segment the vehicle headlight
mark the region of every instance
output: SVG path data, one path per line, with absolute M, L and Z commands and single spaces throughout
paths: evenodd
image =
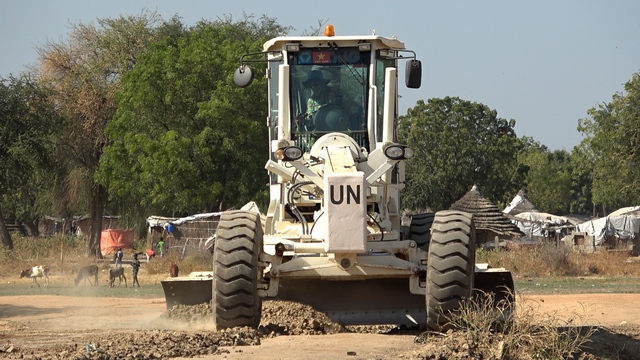
M 412 149 L 406 146 L 397 144 L 394 144 L 387 147 L 384 152 L 386 157 L 393 160 L 399 160 L 408 159 L 413 157 L 414 153 Z
M 299 147 L 295 146 L 288 146 L 288 147 L 277 149 L 275 153 L 275 157 L 279 160 L 286 161 L 294 161 L 299 159 L 303 156 L 303 152 L 302 151 Z
M 413 157 L 414 156 L 414 152 L 412 148 L 408 147 L 405 147 L 404 150 L 404 157 L 405 159 L 409 159 Z

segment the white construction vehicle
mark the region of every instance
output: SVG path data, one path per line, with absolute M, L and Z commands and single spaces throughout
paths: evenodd
M 269 101 L 268 122 L 271 158 L 266 165 L 270 180 L 270 202 L 265 216 L 249 211 L 229 211 L 222 214 L 215 239 L 212 281 L 212 306 L 216 325 L 220 328 L 260 325 L 262 298 L 286 299 L 308 304 L 343 325 L 390 324 L 419 325 L 438 331 L 447 325 L 447 314 L 458 307 L 463 298 L 472 296 L 474 289 L 508 294 L 514 290 L 510 272 L 475 265 L 475 232 L 473 215 L 457 211 L 440 211 L 434 217 L 414 216 L 410 227 L 401 226 L 401 193 L 405 179 L 404 162 L 413 156 L 412 149 L 397 142 L 398 64 L 406 63 L 405 79 L 407 88 L 419 88 L 421 84 L 421 62 L 398 40 L 373 34 L 368 36 L 335 36 L 333 27 L 328 25 L 323 36 L 277 37 L 265 43 L 263 52 L 243 56 L 233 80 L 240 87 L 250 86 L 254 73 L 247 63 L 266 60 Z M 168 305 L 193 302 L 185 289 L 194 284 L 210 284 L 202 277 L 163 281 Z

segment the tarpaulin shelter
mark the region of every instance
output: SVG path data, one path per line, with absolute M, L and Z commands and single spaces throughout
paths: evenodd
M 175 218 L 156 216 L 151 216 L 147 218 L 148 229 L 147 240 L 147 245 L 149 249 L 157 250 L 157 244 L 161 237 L 165 244 L 166 251 L 170 251 L 170 249 L 179 249 L 183 257 L 188 251 L 199 252 L 212 249 L 220 218 L 223 212 L 215 212 L 213 213 L 203 213 L 180 218 Z M 255 202 L 249 202 L 240 209 L 260 213 L 258 206 Z
M 536 212 L 530 211 L 532 212 L 522 212 L 516 215 L 510 216 L 511 220 L 521 231 L 529 236 L 548 237 L 548 233 L 550 230 L 556 232 L 561 237 L 575 228 L 575 227 L 580 221 L 574 217 L 559 216 L 548 213 Z
M 125 249 L 129 248 L 133 248 L 134 242 L 134 229 L 109 229 L 101 231 L 101 239 L 100 243 L 101 247 L 101 252 L 103 256 L 115 252 L 119 248 Z
M 72 223 L 76 231 L 76 235 L 81 236 L 89 237 L 90 231 L 91 231 L 92 221 L 91 217 L 87 216 L 83 216 L 78 218 L 74 218 L 73 223 Z M 113 216 L 105 215 L 102 219 L 102 230 L 111 229 L 121 229 L 129 226 L 125 224 L 121 224 L 119 216 Z
M 515 215 L 519 214 L 523 212 L 538 212 L 538 210 L 531 200 L 527 197 L 526 193 L 522 190 L 520 190 L 507 207 L 503 211 L 503 213 L 511 215 Z
M 594 242 L 596 246 L 601 246 L 610 239 L 631 240 L 635 239 L 640 230 L 640 218 L 633 216 L 609 216 L 600 218 L 582 223 L 577 225 L 577 230 L 586 233 L 595 238 Z
M 172 218 L 156 216 L 150 216 L 147 220 L 148 227 L 147 242 L 147 248 L 158 251 L 157 244 L 161 238 L 165 244 L 166 252 L 173 251 L 178 248 L 183 257 L 187 251 L 200 252 L 205 250 L 207 240 L 212 238 L 216 233 L 221 212 L 215 213 L 209 213 L 197 214 L 181 218 Z
M 633 206 L 631 207 L 624 207 L 617 210 L 609 214 L 608 216 L 616 216 L 627 215 L 631 216 L 631 215 L 635 216 L 639 216 L 640 214 L 640 206 Z

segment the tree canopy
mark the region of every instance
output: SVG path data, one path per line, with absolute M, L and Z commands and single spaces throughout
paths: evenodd
M 400 141 L 412 147 L 415 153 L 414 157 L 407 162 L 407 181 L 403 207 L 408 208 L 424 208 L 429 207 L 435 210 L 448 209 L 450 205 L 461 197 L 476 184 L 484 195 L 495 202 L 506 203 L 518 190 L 518 184 L 514 179 L 514 175 L 517 171 L 517 156 L 521 143 L 514 131 L 515 121 L 499 118 L 496 112 L 485 105 L 460 99 L 456 97 L 446 97 L 442 99 L 429 99 L 427 103 L 420 100 L 415 107 L 409 109 L 407 115 L 400 118 Z
M 267 100 L 264 76 L 257 75 L 253 86 L 243 89 L 233 86 L 232 77 L 242 54 L 259 50 L 267 39 L 278 35 L 287 30 L 270 18 L 264 17 L 257 22 L 249 18 L 234 23 L 231 19 L 222 19 L 215 22 L 201 22 L 180 37 L 165 37 L 140 58 L 136 66 L 124 79 L 116 116 L 107 129 L 110 143 L 102 157 L 98 179 L 108 187 L 110 195 L 115 199 L 139 203 L 168 215 L 221 210 L 242 205 L 266 190 L 267 178 L 263 167 L 268 157 L 268 143 L 267 128 L 264 122 Z
M 35 220 L 44 215 L 43 203 L 48 182 L 47 173 L 52 168 L 50 156 L 52 141 L 50 136 L 56 128 L 58 119 L 48 105 L 47 93 L 30 77 L 25 76 L 18 78 L 0 79 L 0 238 L 5 246 L 11 248 L 12 242 L 5 225 L 3 213 L 12 219 L 32 225 Z
M 77 24 L 73 26 L 67 42 L 50 42 L 39 48 L 39 66 L 37 70 L 39 82 L 51 90 L 50 101 L 55 107 L 57 112 L 67 120 L 59 133 L 60 153 L 65 158 L 58 161 L 66 167 L 63 171 L 68 177 L 57 184 L 63 199 L 89 198 L 92 223 L 89 244 L 89 251 L 101 256 L 98 250 L 102 225 L 102 219 L 107 195 L 103 185 L 94 181 L 93 177 L 98 168 L 99 160 L 107 143 L 104 129 L 115 113 L 116 109 L 116 92 L 120 89 L 122 76 L 136 65 L 138 54 L 144 51 L 155 38 L 155 25 L 161 20 L 157 14 L 148 12 L 136 17 L 120 17 L 116 19 L 98 19 L 95 24 Z M 71 195 L 83 192 L 84 196 L 75 197 Z M 76 185 L 76 188 L 69 188 L 70 184 Z
M 571 202 L 572 189 L 571 166 L 571 159 L 570 155 L 567 151 L 561 150 L 550 152 L 547 150 L 537 150 L 523 153 L 520 157 L 520 163 L 528 168 L 526 175 L 526 192 L 528 196 L 540 211 L 557 214 L 565 214 L 569 212 L 569 206 Z
M 246 16 L 237 22 L 229 17 L 185 27 L 177 16 L 165 22 L 156 13 L 146 12 L 139 16 L 97 20 L 93 24 L 74 24 L 66 41 L 50 42 L 38 48 L 40 58 L 33 77 L 0 79 L 0 239 L 6 248 L 12 246 L 3 218 L 36 228 L 35 223 L 45 215 L 65 217 L 89 214 L 92 220 L 89 249 L 97 257 L 103 211 L 134 217 L 135 222 L 152 214 L 174 216 L 236 208 L 251 200 L 264 201 L 268 198 L 267 175 L 263 167 L 269 155 L 266 118 L 267 96 L 264 66 L 257 66 L 254 85 L 244 88 L 234 87 L 232 77 L 242 55 L 261 51 L 264 41 L 292 30 L 271 18 Z M 415 156 L 408 161 L 403 208 L 444 210 L 475 186 L 498 207 L 506 205 L 518 190 L 523 189 L 540 210 L 553 213 L 588 213 L 598 205 L 604 210 L 639 204 L 640 192 L 640 73 L 635 73 L 623 92 L 614 94 L 612 100 L 588 110 L 588 117 L 579 121 L 578 128 L 587 138 L 571 152 L 561 150 L 551 151 L 531 138 L 515 136 L 515 120 L 505 120 L 484 104 L 453 97 L 420 101 L 399 119 L 398 140 L 414 148 Z
M 586 137 L 580 145 L 581 155 L 590 162 L 593 170 L 592 181 L 593 202 L 607 207 L 614 208 L 625 206 L 636 205 L 640 202 L 640 143 L 640 73 L 636 73 L 625 85 L 625 93 L 618 93 L 614 94 L 611 102 L 602 104 L 589 110 L 588 117 L 580 121 L 578 128 Z

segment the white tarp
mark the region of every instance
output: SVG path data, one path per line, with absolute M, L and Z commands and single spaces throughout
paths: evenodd
M 191 216 L 180 218 L 175 218 L 156 216 L 152 216 L 148 217 L 147 222 L 149 226 L 148 232 L 150 232 L 152 227 L 162 227 L 166 230 L 170 225 L 179 225 L 193 221 L 198 220 L 221 216 L 222 212 L 216 212 L 212 213 L 208 213 L 196 214 Z M 258 206 L 255 202 L 251 201 L 243 206 L 241 210 L 256 212 L 260 213 Z
M 149 226 L 149 231 L 150 233 L 152 227 L 164 227 L 164 225 L 170 222 L 177 220 L 176 218 L 165 217 L 157 216 L 151 216 L 147 218 L 147 222 Z
M 570 219 L 566 217 L 554 215 L 552 214 L 540 212 L 524 212 L 513 216 L 523 221 L 532 222 L 544 222 L 548 220 L 552 223 L 558 225 L 562 225 L 567 223 L 571 223 Z
M 640 218 L 633 216 L 608 216 L 605 217 L 585 222 L 577 225 L 577 230 L 588 234 L 594 237 L 596 246 L 601 245 L 607 235 L 612 235 L 622 239 L 627 239 L 632 238 L 635 234 L 640 232 Z
M 631 207 L 627 207 L 621 208 L 609 214 L 609 216 L 616 216 L 627 215 L 627 214 L 640 211 L 640 206 L 635 206 Z
M 526 211 L 530 211 L 534 212 L 537 211 L 535 206 L 524 194 L 521 190 L 512 200 L 510 203 L 502 212 L 506 214 L 511 214 L 518 207 L 520 212 Z
M 223 213 L 221 212 L 217 212 L 213 213 L 209 213 L 197 214 L 190 216 L 181 218 L 170 222 L 170 223 L 175 225 L 179 225 L 197 220 L 204 219 L 206 219 L 214 217 L 218 217 Z M 164 225 L 165 229 L 168 225 L 168 223 Z
M 566 225 L 575 225 L 571 219 L 566 217 L 553 215 L 553 214 L 538 212 L 524 212 L 514 215 L 512 221 L 521 231 L 529 236 L 545 236 L 544 230 L 549 227 L 556 227 Z
M 510 203 L 502 212 L 506 214 L 509 214 L 514 208 L 525 200 L 520 194 L 517 194 L 512 200 Z

